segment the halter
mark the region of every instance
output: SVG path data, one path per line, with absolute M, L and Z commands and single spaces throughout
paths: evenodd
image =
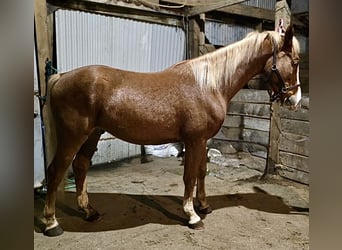
M 271 72 L 268 77 L 266 81 L 267 82 L 269 81 L 273 73 L 275 73 L 282 85 L 281 90 L 272 94 L 271 93 L 272 89 L 268 91 L 270 95 L 270 101 L 272 102 L 277 100 L 280 98 L 281 94 L 286 94 L 287 92 L 292 90 L 300 86 L 300 84 L 296 84 L 292 86 L 286 86 L 285 82 L 278 69 L 276 63 L 276 56 L 278 51 L 276 48 L 274 40 L 273 42 L 273 60 L 271 70 Z

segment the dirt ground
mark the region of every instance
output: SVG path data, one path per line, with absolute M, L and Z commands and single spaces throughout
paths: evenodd
M 59 193 L 56 208 L 56 216 L 65 233 L 60 236 L 49 238 L 42 234 L 43 227 L 41 217 L 44 204 L 44 194 L 35 194 L 34 235 L 34 249 L 91 249 L 232 249 L 236 250 L 245 249 L 287 249 L 309 249 L 309 187 L 304 185 L 278 178 L 268 178 L 264 180 L 260 180 L 261 173 L 251 167 L 256 162 L 241 155 L 232 160 L 232 164 L 220 165 L 208 162 L 208 175 L 206 179 L 206 189 L 209 202 L 213 209 L 212 213 L 202 217 L 205 227 L 201 230 L 192 230 L 186 226 L 187 218 L 182 210 L 182 197 L 184 190 L 182 178 L 183 169 L 178 158 L 158 158 L 154 157 L 154 161 L 142 165 L 139 158 L 95 166 L 91 167 L 88 173 L 88 190 L 91 203 L 101 214 L 101 219 L 95 222 L 87 222 L 82 219 L 82 214 L 77 210 L 75 193 L 73 187 L 64 193 Z

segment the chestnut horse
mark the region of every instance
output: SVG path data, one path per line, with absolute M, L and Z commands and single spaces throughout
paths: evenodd
M 102 131 L 107 131 L 116 137 L 134 144 L 151 145 L 175 142 L 183 142 L 186 148 L 183 179 L 185 187 L 183 203 L 184 212 L 189 218 L 188 224 L 190 228 L 198 229 L 203 227 L 203 223 L 193 207 L 193 191 L 197 182 L 196 195 L 199 205 L 198 212 L 208 213 L 212 211 L 207 201 L 205 191 L 206 161 L 206 142 L 218 132 L 225 118 L 228 104 L 234 95 L 255 75 L 262 74 L 268 79 L 272 101 L 280 101 L 290 107 L 297 106 L 301 98 L 299 79 L 299 45 L 293 34 L 293 30 L 290 26 L 284 36 L 274 31 L 255 32 L 248 35 L 242 40 L 197 58 L 180 62 L 160 72 L 150 73 L 133 72 L 97 65 L 81 67 L 68 72 L 52 75 L 49 81 L 48 102 L 55 126 L 56 150 L 52 161 L 47 170 L 47 192 L 44 210 L 46 227 L 43 233 L 49 236 L 55 236 L 64 232 L 55 218 L 55 205 L 57 188 L 64 176 L 68 166 L 72 163 L 76 184 L 76 194 L 79 208 L 85 213 L 85 220 L 98 220 L 99 214 L 89 203 L 86 187 L 86 173 Z

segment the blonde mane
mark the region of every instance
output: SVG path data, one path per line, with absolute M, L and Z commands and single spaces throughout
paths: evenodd
M 274 31 L 266 31 L 264 32 L 253 32 L 249 34 L 243 39 L 235 43 L 219 49 L 215 51 L 193 59 L 189 61 L 196 81 L 200 86 L 201 89 L 218 89 L 223 83 L 231 83 L 231 78 L 236 71 L 239 64 L 243 61 L 249 62 L 257 53 L 261 53 L 264 39 L 269 35 L 277 47 L 281 48 L 283 40 L 280 34 Z M 299 42 L 294 37 L 293 44 L 294 52 L 299 53 Z

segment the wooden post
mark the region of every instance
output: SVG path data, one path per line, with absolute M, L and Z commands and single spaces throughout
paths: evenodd
M 277 171 L 276 166 L 279 162 L 279 150 L 280 132 L 281 132 L 279 112 L 280 107 L 279 103 L 271 103 L 270 107 L 271 111 L 270 121 L 269 138 L 269 145 L 267 159 L 266 167 L 265 169 L 264 176 L 267 175 L 271 174 L 272 175 L 277 174 Z
M 45 62 L 47 58 L 51 59 L 52 55 L 52 51 L 50 47 L 49 39 L 48 24 L 46 0 L 35 0 L 34 4 L 35 4 L 34 14 L 35 24 L 35 34 L 36 32 L 35 38 L 36 42 L 38 70 L 39 70 L 38 75 L 38 79 L 40 90 L 40 95 L 44 96 L 46 94 L 45 75 Z
M 188 22 L 189 27 L 188 34 L 188 45 L 189 55 L 187 59 L 189 59 L 197 57 L 201 54 L 199 52 L 200 36 L 201 38 L 200 32 L 200 28 L 197 22 L 196 18 L 190 18 Z
M 207 53 L 208 53 L 206 46 L 205 37 L 205 14 L 203 13 L 198 16 L 200 17 L 198 21 L 198 22 L 200 30 L 199 37 L 199 55 L 203 55 Z
M 46 84 L 45 67 L 47 59 L 52 60 L 52 44 L 53 20 L 52 15 L 48 17 L 47 12 L 47 5 L 45 0 L 34 0 L 34 12 L 35 34 L 35 41 L 37 57 L 38 80 L 39 88 L 39 93 L 40 97 L 44 97 L 47 93 Z M 48 124 L 49 118 L 47 114 L 46 109 L 42 109 L 42 105 L 43 101 L 41 101 L 41 116 L 43 120 L 43 125 L 42 129 L 44 153 L 44 160 L 45 168 L 47 168 L 47 164 L 51 161 L 52 156 L 52 152 L 50 152 L 50 148 L 51 139 L 46 136 L 45 130 L 46 124 Z
M 270 123 L 269 140 L 269 144 L 267 161 L 264 176 L 270 174 L 277 174 L 277 164 L 279 164 L 279 142 L 281 134 L 279 111 L 280 107 L 279 103 L 275 102 L 271 104 L 270 108 L 271 110 Z M 290 9 L 286 1 L 287 0 L 281 0 L 276 2 L 275 13 L 275 28 L 276 32 L 279 28 L 280 19 L 281 19 L 285 29 L 287 28 L 290 23 L 291 18 L 291 14 Z
M 286 0 L 279 0 L 276 2 L 275 9 L 275 30 L 279 29 L 278 28 L 279 22 L 281 18 L 283 21 L 284 26 L 285 30 L 289 25 L 291 20 L 291 12 Z
M 199 35 L 199 46 L 204 46 L 205 44 L 205 14 L 203 13 L 198 16 L 200 16 L 199 23 L 200 32 Z

